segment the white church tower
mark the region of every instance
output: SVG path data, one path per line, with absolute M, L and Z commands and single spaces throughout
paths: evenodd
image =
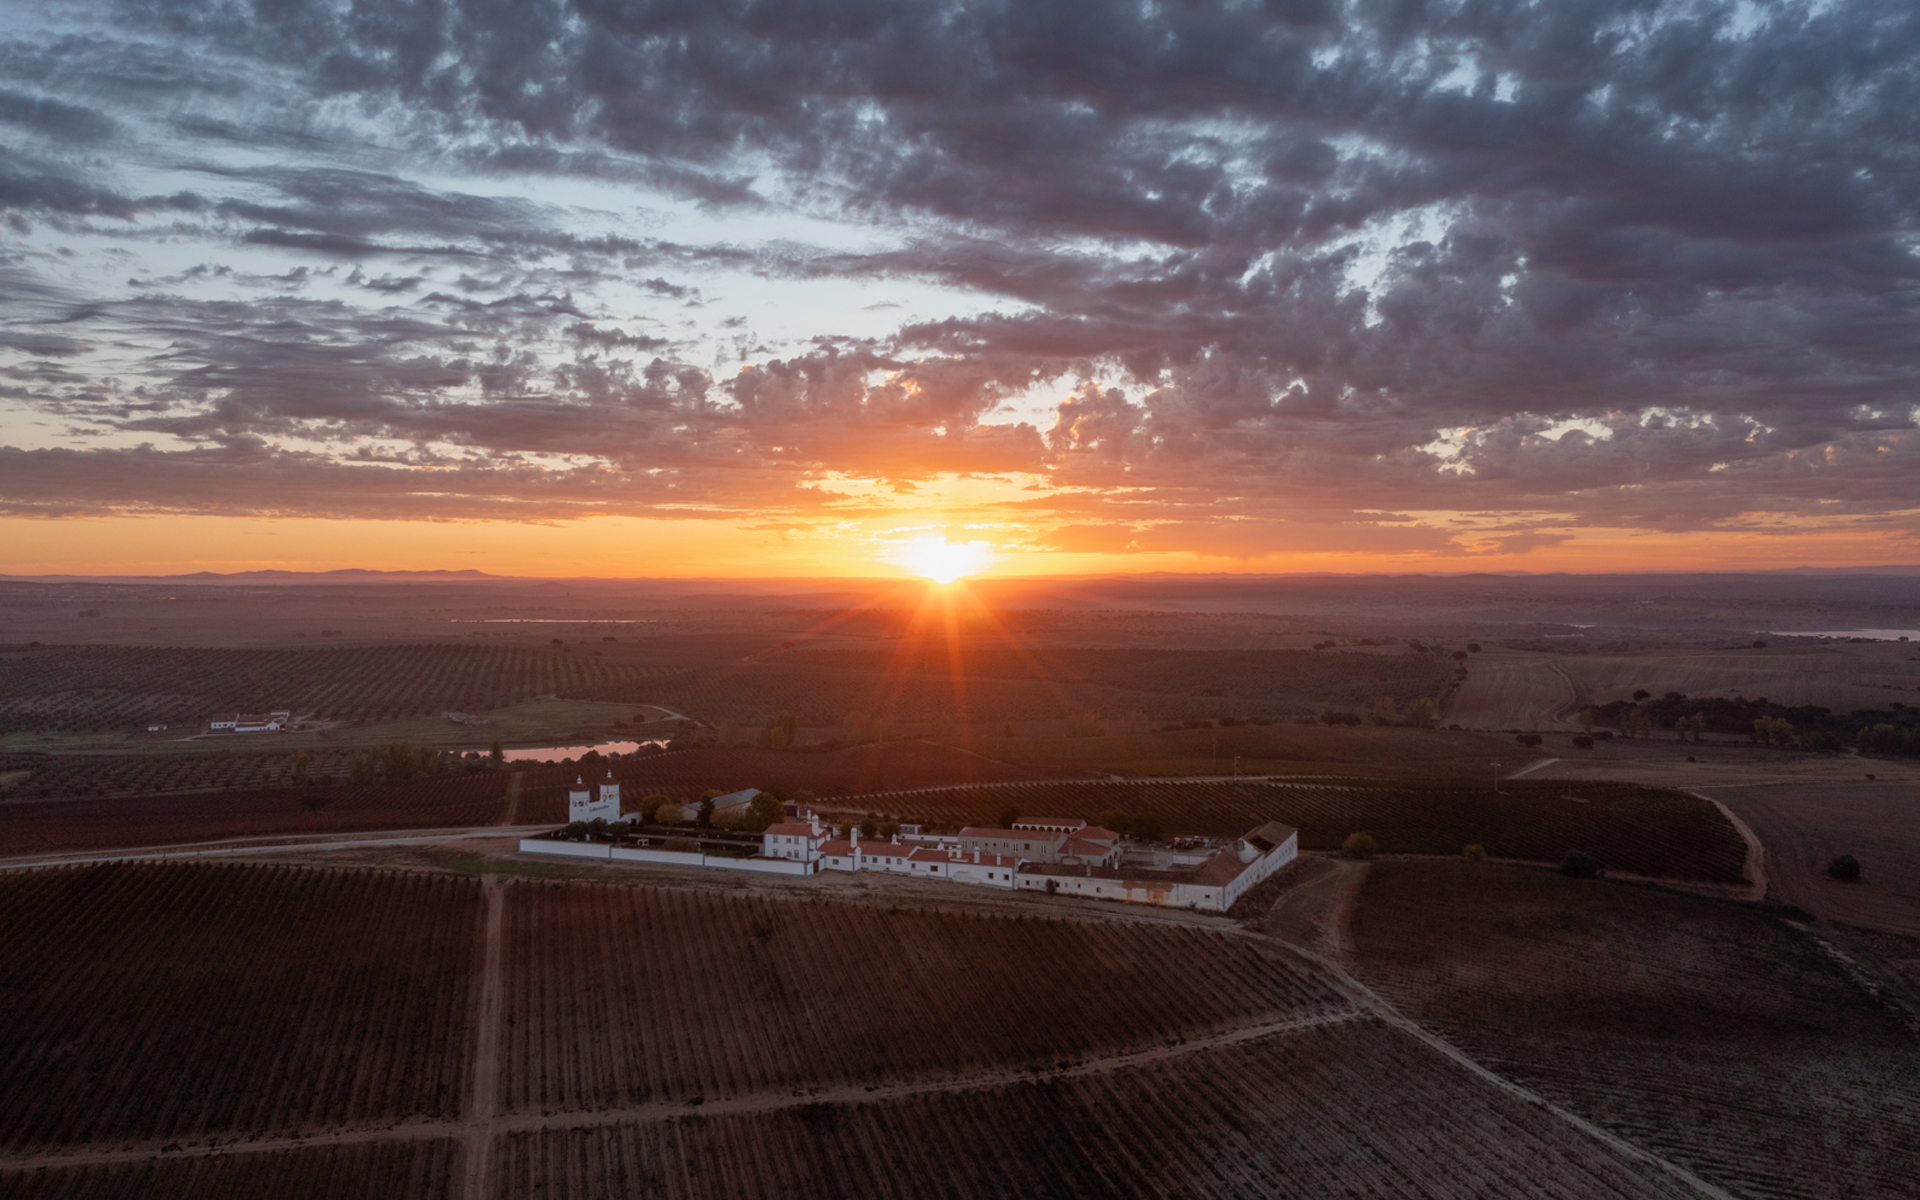
M 568 822 L 583 822 L 601 819 L 610 823 L 619 821 L 621 813 L 620 786 L 613 778 L 609 769 L 607 780 L 599 785 L 598 799 L 594 800 L 593 793 L 582 777 L 577 777 L 576 785 L 568 791 Z

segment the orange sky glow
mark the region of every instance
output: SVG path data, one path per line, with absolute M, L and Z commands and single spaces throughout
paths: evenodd
M 1800 566 L 1863 566 L 1913 562 L 1913 540 L 1870 524 L 1736 531 L 1651 532 L 1628 529 L 1580 529 L 1567 541 L 1517 552 L 1502 549 L 1497 536 L 1461 538 L 1441 549 L 1369 550 L 1384 530 L 1440 528 L 1439 522 L 1384 526 L 1315 526 L 1274 532 L 1273 551 L 1243 548 L 1116 550 L 1061 549 L 1046 528 L 998 521 L 942 521 L 932 514 L 904 514 L 899 521 L 867 520 L 767 528 L 723 520 L 664 520 L 612 517 L 547 524 L 189 516 L 0 519 L 1 571 L 7 574 L 145 575 L 273 569 L 478 570 L 492 574 L 545 577 L 907 577 L 937 574 L 1009 576 L 1189 572 L 1194 573 L 1560 571 L 1564 572 L 1750 570 Z M 1299 548 L 1286 545 L 1289 531 L 1299 535 Z

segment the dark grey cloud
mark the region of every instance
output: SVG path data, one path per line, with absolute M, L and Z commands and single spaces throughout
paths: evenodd
M 1171 536 L 1137 509 L 1150 504 L 1187 534 L 1229 518 L 1448 510 L 1669 529 L 1911 508 L 1920 367 L 1920 9 L 1884 4 L 1301 0 L 1255 3 L 560 0 L 363 7 L 300 0 L 254 5 L 204 0 L 106 6 L 91 33 L 14 34 L 1 50 L 0 122 L 28 141 L 0 158 L 0 210 L 107 237 L 159 211 L 239 253 L 282 255 L 283 296 L 242 306 L 190 300 L 178 270 L 149 272 L 137 296 L 73 296 L 126 344 L 149 344 L 136 400 L 84 380 L 18 385 L 50 411 L 88 413 L 101 427 L 224 448 L 279 437 L 457 447 L 501 488 L 536 477 L 512 456 L 585 456 L 624 478 L 676 473 L 715 507 L 752 511 L 827 475 L 1031 474 L 1068 491 L 1036 499 L 1075 530 L 1059 544 L 1155 549 Z M 762 346 L 746 312 L 715 312 L 703 336 L 671 323 L 665 306 L 741 304 L 700 277 L 722 268 L 785 287 L 915 282 L 961 297 L 879 336 L 819 326 L 813 346 L 755 353 L 749 368 L 710 378 L 711 345 Z M 563 198 L 574 184 L 685 198 L 739 225 L 741 238 L 696 245 L 579 212 Z M 202 182 L 155 197 L 109 165 L 150 114 L 174 135 L 173 168 Z M 809 247 L 754 224 L 794 213 L 871 233 L 875 249 Z M 1060 401 L 1045 426 L 996 424 L 998 406 L 1041 386 Z M 293 270 L 339 259 L 340 299 L 294 298 Z M 1492 548 L 1520 554 L 1566 535 L 1513 527 Z M 595 478 L 600 498 L 645 508 L 656 493 Z M 55 334 L 21 312 L 9 346 Z M 599 301 L 615 285 L 647 306 Z

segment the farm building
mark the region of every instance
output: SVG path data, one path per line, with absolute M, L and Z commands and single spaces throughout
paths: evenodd
M 809 863 L 819 862 L 823 846 L 831 835 L 816 816 L 809 812 L 805 821 L 772 824 L 762 834 L 762 857 L 784 859 Z M 748 799 L 757 794 L 757 789 L 747 789 Z
M 1019 860 L 1011 857 L 922 846 L 896 840 L 883 842 L 861 842 L 856 829 L 846 840 L 825 841 L 820 850 L 820 865 L 823 870 L 856 871 L 875 871 L 1009 888 L 1014 887 Z
M 1271 821 L 1254 829 L 1195 865 L 1172 869 L 1076 865 L 1058 861 L 1022 863 L 1017 873 L 1017 887 L 1024 889 L 1224 913 L 1248 890 L 1297 857 L 1297 830 Z
M 753 799 L 761 793 L 759 788 L 747 788 L 712 798 L 714 816 L 733 810 L 743 815 Z
M 209 721 L 209 728 L 214 731 L 231 731 L 237 733 L 277 732 L 284 730 L 291 722 L 292 713 L 288 710 L 277 710 L 266 713 L 239 713 L 218 715 Z
M 584 785 L 582 778 L 577 776 L 575 787 L 568 791 L 568 817 L 570 822 L 601 820 L 617 823 L 621 818 L 620 786 L 609 771 L 607 780 L 598 785 L 597 800 L 588 785 Z
M 1011 857 L 1037 863 L 1063 863 L 1074 866 L 1115 867 L 1120 860 L 1119 835 L 1111 830 L 1087 825 L 1082 820 L 1017 821 L 1011 828 L 967 827 L 959 835 L 958 847 L 962 852 Z

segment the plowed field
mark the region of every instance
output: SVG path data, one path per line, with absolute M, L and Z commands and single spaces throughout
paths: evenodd
M 289 835 L 384 829 L 435 828 L 491 824 L 500 818 L 511 772 L 493 772 L 357 787 L 283 788 L 254 791 L 193 793 L 185 795 L 10 803 L 0 804 L 0 846 L 16 855 L 168 845 L 236 837 Z
M 1388 995 L 1403 1012 L 1439 1031 L 1485 1064 L 1644 1147 L 1679 1162 L 1743 1197 L 1910 1197 L 1920 1164 L 1920 1045 L 1894 1013 L 1852 981 L 1812 938 L 1777 919 L 1750 910 L 1606 882 L 1573 880 L 1549 872 L 1485 864 L 1384 862 L 1373 864 L 1352 921 L 1356 973 Z
M 1825 920 L 1920 938 L 1920 784 L 1884 780 L 1839 782 L 1795 781 L 1768 786 L 1704 787 L 1702 792 L 1722 801 L 1755 831 L 1767 848 L 1769 879 L 1780 896 Z M 1850 883 L 1832 879 L 1826 866 L 1840 854 L 1853 854 L 1862 865 L 1862 880 Z

